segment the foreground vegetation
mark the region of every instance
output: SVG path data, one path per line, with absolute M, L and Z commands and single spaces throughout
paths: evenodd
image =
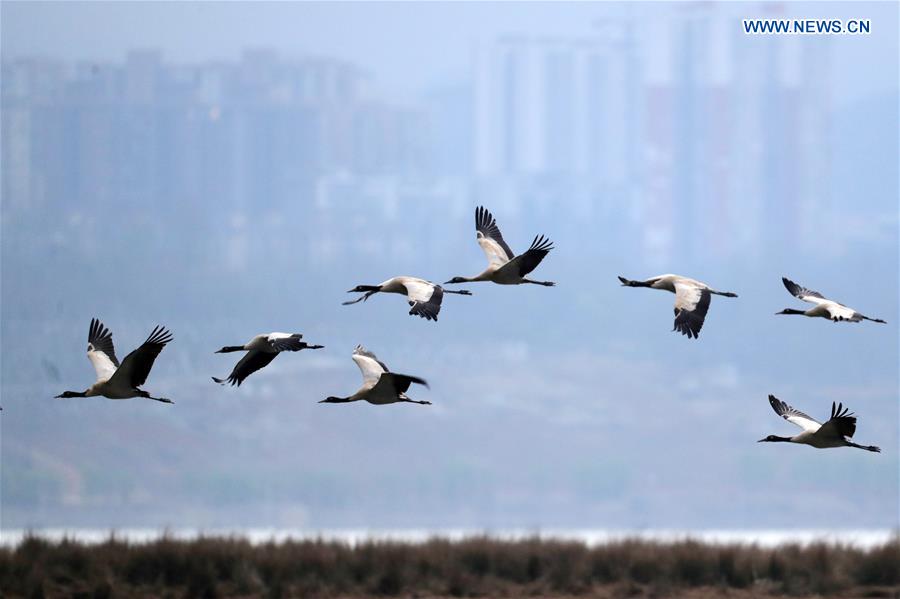
M 316 540 L 253 545 L 241 538 L 202 538 L 186 542 L 164 537 L 152 543 L 136 544 L 112 538 L 101 544 L 88 545 L 66 539 L 58 543 L 31 536 L 14 548 L 0 548 L 0 588 L 4 597 L 351 597 L 374 596 L 433 597 L 461 596 L 706 597 L 754 597 L 776 595 L 828 595 L 843 597 L 900 597 L 900 534 L 885 545 L 868 551 L 846 546 L 822 543 L 765 548 L 749 545 L 712 545 L 688 540 L 671 543 L 625 540 L 590 548 L 579 542 L 534 539 L 507 541 L 478 537 L 460 541 L 434 539 L 424 543 L 373 541 L 351 546 L 340 542 Z

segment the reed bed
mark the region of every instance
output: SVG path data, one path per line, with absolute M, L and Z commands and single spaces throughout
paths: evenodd
M 150 543 L 132 543 L 112 537 L 100 544 L 87 544 L 67 539 L 56 542 L 29 535 L 19 545 L 0 549 L 0 588 L 4 597 L 309 597 L 637 597 L 702 597 L 817 596 L 900 597 L 900 534 L 887 543 L 869 550 L 831 543 L 787 544 L 773 548 L 734 544 L 710 544 L 689 540 L 674 542 L 623 540 L 592 547 L 579 542 L 544 539 L 500 540 L 484 536 L 455 541 L 437 538 L 425 542 L 371 541 L 353 545 L 325 539 L 252 544 L 240 537 L 203 537 L 188 541 L 162 537 Z

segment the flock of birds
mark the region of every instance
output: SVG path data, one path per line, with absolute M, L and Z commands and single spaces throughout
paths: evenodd
M 89 329 L 87 355 L 96 372 L 97 381 L 83 392 L 65 391 L 56 398 L 103 396 L 110 399 L 141 397 L 174 404 L 170 399 L 152 396 L 140 387 L 145 383 L 156 358 L 173 337 L 167 329 L 158 325 L 143 343 L 120 363 L 116 356 L 111 333 L 98 319 L 92 319 Z M 533 280 L 528 277 L 554 247 L 545 236 L 536 236 L 527 251 L 516 256 L 505 241 L 493 216 L 486 208 L 478 207 L 475 212 L 476 240 L 488 259 L 487 269 L 473 277 L 453 277 L 444 285 L 487 281 L 502 285 L 532 284 L 551 287 L 555 282 Z M 675 294 L 673 330 L 696 340 L 705 321 L 712 295 L 735 298 L 735 293 L 716 290 L 697 280 L 672 274 L 666 274 L 642 280 L 634 280 L 618 277 L 623 286 L 664 290 Z M 822 424 L 770 394 L 769 401 L 775 413 L 804 430 L 792 437 L 768 436 L 758 442 L 788 442 L 808 445 L 817 448 L 852 447 L 880 453 L 879 447 L 859 445 L 850 441 L 856 430 L 856 417 L 841 405 L 832 405 L 831 418 Z M 331 396 L 318 403 L 343 403 L 363 400 L 378 405 L 402 402 L 430 405 L 428 401 L 413 400 L 405 394 L 413 383 L 427 387 L 427 382 L 422 378 L 393 372 L 371 352 L 359 344 L 353 352 L 352 358 L 362 372 L 363 384 L 354 394 L 344 397 Z M 304 342 L 300 333 L 273 333 L 258 335 L 243 345 L 226 346 L 215 353 L 246 352 L 226 379 L 212 378 L 216 383 L 240 386 L 249 375 L 265 367 L 281 353 L 324 348 Z M 359 285 L 348 292 L 364 294 L 344 305 L 359 303 L 378 293 L 405 294 L 410 307 L 409 314 L 437 322 L 444 294 L 472 295 L 469 290 L 446 290 L 440 285 L 415 277 L 397 276 L 376 285 Z M 776 314 L 825 318 L 837 322 L 886 321 L 869 317 L 783 277 L 783 285 L 795 297 L 814 306 L 808 310 L 786 309 Z

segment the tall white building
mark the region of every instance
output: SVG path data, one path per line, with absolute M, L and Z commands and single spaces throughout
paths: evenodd
M 524 37 L 508 37 L 480 46 L 476 54 L 474 95 L 475 99 L 475 172 L 479 175 L 570 175 L 623 182 L 626 175 L 626 126 L 630 121 L 626 114 L 629 109 L 627 77 L 628 53 L 622 42 L 623 35 L 620 29 L 610 37 L 554 38 Z

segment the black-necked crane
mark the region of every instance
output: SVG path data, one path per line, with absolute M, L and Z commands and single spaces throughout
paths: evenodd
M 371 352 L 365 349 L 362 345 L 358 345 L 352 354 L 352 358 L 359 368 L 363 376 L 363 384 L 357 392 L 347 397 L 339 397 L 331 396 L 318 403 L 343 403 L 364 400 L 376 405 L 380 405 L 400 402 L 415 403 L 423 405 L 431 405 L 429 401 L 419 401 L 411 399 L 405 394 L 412 383 L 423 385 L 427 388 L 428 384 L 425 380 L 414 376 L 394 373 Z
M 870 318 L 844 305 L 824 297 L 821 293 L 807 289 L 783 276 L 782 280 L 785 287 L 793 296 L 801 300 L 816 305 L 808 310 L 785 309 L 776 315 L 803 315 L 809 317 L 821 317 L 837 322 L 841 321 L 858 322 L 865 320 L 886 324 L 885 320 L 874 318 Z
M 226 346 L 214 353 L 225 353 L 241 351 L 247 351 L 246 355 L 237 363 L 231 373 L 226 379 L 212 378 L 216 383 L 223 384 L 240 385 L 249 375 L 265 367 L 280 353 L 284 351 L 296 352 L 305 349 L 320 349 L 325 346 L 308 344 L 302 340 L 302 334 L 273 332 L 273 333 L 257 335 L 246 344 L 239 346 Z
M 675 316 L 673 331 L 678 331 L 690 338 L 697 338 L 702 327 L 708 310 L 712 294 L 728 297 L 738 297 L 735 293 L 714 290 L 704 283 L 693 279 L 672 274 L 665 274 L 642 281 L 630 280 L 620 276 L 618 278 L 623 286 L 636 287 L 646 287 L 665 290 L 676 294 L 674 310 Z
M 365 293 L 361 297 L 351 301 L 343 302 L 343 305 L 349 305 L 366 300 L 372 295 L 378 293 L 392 293 L 406 295 L 410 307 L 409 314 L 419 316 L 428 320 L 437 321 L 441 306 L 443 295 L 446 293 L 462 295 L 472 295 L 470 291 L 464 290 L 447 290 L 436 284 L 420 278 L 405 276 L 398 276 L 387 280 L 378 285 L 360 285 L 348 291 L 348 293 Z
M 89 397 L 101 396 L 111 399 L 126 399 L 136 397 L 147 398 L 166 403 L 175 403 L 169 399 L 151 396 L 148 392 L 138 388 L 145 383 L 155 360 L 167 343 L 173 340 L 171 333 L 162 326 L 155 327 L 144 343 L 126 356 L 120 365 L 116 357 L 111 332 L 96 318 L 91 320 L 87 350 L 87 356 L 94 367 L 97 377 L 96 382 L 84 392 L 65 391 L 55 398 Z
M 788 442 L 808 445 L 817 448 L 853 447 L 873 452 L 881 452 L 880 448 L 875 446 L 865 446 L 854 443 L 849 440 L 855 432 L 857 418 L 840 404 L 832 403 L 831 417 L 826 423 L 822 424 L 804 413 L 794 408 L 772 395 L 768 395 L 769 401 L 775 413 L 804 430 L 793 437 L 781 437 L 772 434 L 757 442 Z
M 528 250 L 516 256 L 503 238 L 495 219 L 486 208 L 479 206 L 475 211 L 476 240 L 488 259 L 488 266 L 483 272 L 473 277 L 455 277 L 444 284 L 487 281 L 503 285 L 534 284 L 546 286 L 555 286 L 553 281 L 537 281 L 529 279 L 525 276 L 532 272 L 553 248 L 552 242 L 542 235 L 536 236 Z

